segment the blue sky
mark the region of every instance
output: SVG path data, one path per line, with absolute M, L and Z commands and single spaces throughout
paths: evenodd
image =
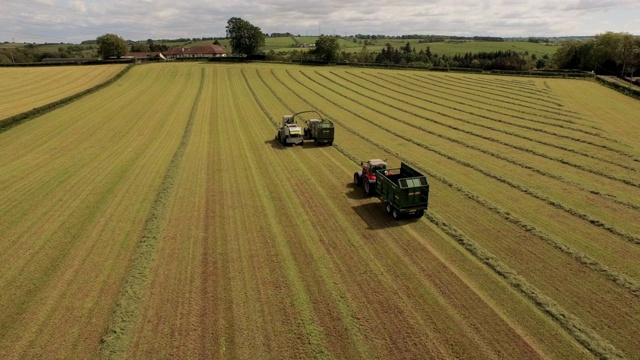
M 640 35 L 640 0 L 580 0 L 568 1 L 532 0 L 486 0 L 481 2 L 476 0 L 327 0 L 323 1 L 297 0 L 269 0 L 258 2 L 239 0 L 216 1 L 208 0 L 0 0 L 0 41 L 33 42 L 62 42 L 77 43 L 95 38 L 106 33 L 112 33 L 129 40 L 161 39 L 166 38 L 221 37 L 225 35 L 226 21 L 232 17 L 240 17 L 261 28 L 264 33 L 287 32 L 299 35 L 335 34 L 339 35 L 370 34 L 402 35 L 407 34 L 437 34 L 467 36 L 527 37 L 588 36 L 608 31 L 625 32 Z

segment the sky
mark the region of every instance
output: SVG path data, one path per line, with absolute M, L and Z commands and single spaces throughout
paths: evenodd
M 323 0 L 267 0 L 256 2 L 239 0 L 0 0 L 0 42 L 37 43 L 79 43 L 109 33 L 131 40 L 224 37 L 226 23 L 232 17 L 239 17 L 258 27 L 266 34 L 285 32 L 303 36 L 332 35 L 380 34 L 397 36 L 406 34 L 517 37 L 544 37 L 591 36 L 609 31 L 631 33 L 640 36 L 640 0 L 483 0 Z

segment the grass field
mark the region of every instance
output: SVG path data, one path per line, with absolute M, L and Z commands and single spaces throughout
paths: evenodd
M 82 67 L 72 66 L 50 67 L 33 67 L 17 70 L 9 67 L 0 67 L 0 78 L 4 80 L 0 82 L 0 93 L 4 94 L 0 98 L 0 120 L 67 97 L 102 83 L 111 78 L 124 69 L 126 65 L 105 65 L 103 66 L 90 66 Z
M 640 182 L 639 103 L 592 81 L 389 70 L 256 64 L 244 65 L 174 63 L 136 66 L 111 86 L 0 134 L 0 294 L 0 358 L 386 358 L 635 358 L 640 342 L 635 332 L 640 326 Z M 351 184 L 360 159 L 385 158 L 393 168 L 405 160 L 429 176 L 431 188 L 430 207 L 424 218 L 395 221 L 384 212 L 384 205 Z M 272 139 L 282 115 L 314 109 L 337 126 L 334 147 L 282 147 Z

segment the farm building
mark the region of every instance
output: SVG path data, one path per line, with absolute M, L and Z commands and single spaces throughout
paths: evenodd
M 167 59 L 198 58 L 221 57 L 227 56 L 227 52 L 223 48 L 218 45 L 209 45 L 207 46 L 197 46 L 189 48 L 174 48 L 170 49 L 164 53 Z
M 123 56 L 123 58 L 135 59 L 136 61 L 149 60 L 166 60 L 165 56 L 160 52 L 130 52 Z

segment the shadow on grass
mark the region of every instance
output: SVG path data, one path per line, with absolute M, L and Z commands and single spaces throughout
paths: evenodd
M 376 230 L 397 227 L 419 221 L 419 219 L 414 217 L 403 217 L 396 221 L 391 215 L 387 213 L 383 202 L 371 202 L 360 205 L 354 206 L 352 208 L 368 226 L 368 230 Z

